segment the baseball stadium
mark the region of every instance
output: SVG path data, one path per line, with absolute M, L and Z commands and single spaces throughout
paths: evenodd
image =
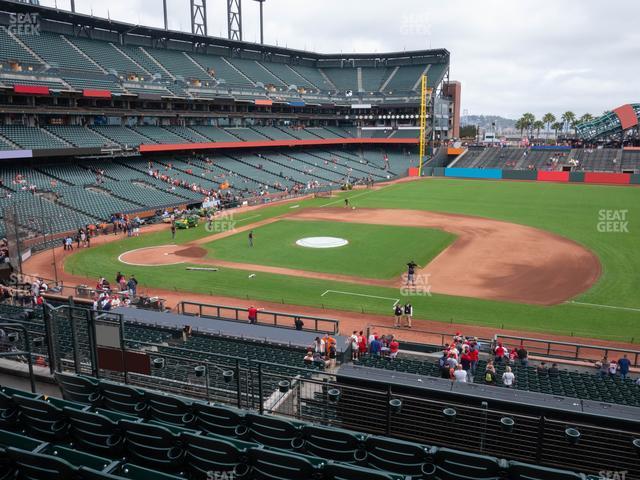
M 500 141 L 494 127 L 468 135 L 461 120 L 463 83 L 455 80 L 451 52 L 444 48 L 365 53 L 329 53 L 265 44 L 263 31 L 270 2 L 258 0 L 260 42 L 245 41 L 241 0 L 225 1 L 227 37 L 209 35 L 206 0 L 189 0 L 190 32 L 171 29 L 166 0 L 157 2 L 164 19 L 164 29 L 80 13 L 72 0 L 68 9 L 27 1 L 0 1 L 0 479 L 59 480 L 402 480 L 569 480 L 640 479 L 640 251 L 640 103 L 613 104 L 601 115 L 535 121 L 526 114 Z

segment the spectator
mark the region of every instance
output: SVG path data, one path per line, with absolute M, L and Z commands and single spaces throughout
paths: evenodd
M 454 380 L 457 382 L 466 383 L 467 381 L 467 375 L 468 377 L 467 371 L 464 370 L 462 364 L 459 364 L 455 370 L 454 371 Z
M 503 346 L 502 343 L 498 343 L 498 344 L 494 351 L 495 359 L 495 363 L 499 363 L 503 361 L 506 354 L 506 350 Z
M 444 379 L 451 379 L 452 374 L 452 370 L 446 362 L 440 367 L 440 377 Z
M 485 383 L 489 385 L 495 385 L 496 381 L 496 371 L 494 366 L 492 362 L 488 362 L 485 371 Z
M 316 337 L 314 341 L 314 353 L 320 354 L 324 356 L 326 352 L 326 344 L 324 340 L 319 337 Z
M 507 388 L 512 388 L 514 384 L 515 380 L 515 376 L 512 372 L 511 366 L 507 366 L 504 373 L 503 372 L 502 379 L 503 385 Z
M 551 367 L 548 371 L 548 375 L 551 377 L 556 377 L 558 376 L 560 372 L 558 367 L 556 363 L 553 363 Z
M 596 367 L 599 371 L 600 374 L 603 378 L 607 376 L 609 366 L 609 362 L 607 357 L 605 356 L 600 362 L 596 362 Z
M 471 366 L 470 370 L 472 375 L 475 375 L 479 361 L 479 346 L 475 338 L 471 343 L 470 350 L 469 355 L 470 353 L 471 361 Z
M 618 365 L 616 361 L 615 360 L 611 360 L 608 367 L 608 372 L 610 377 L 614 377 L 616 374 L 618 369 Z
M 351 349 L 351 353 L 352 361 L 357 360 L 357 356 L 359 351 L 359 347 L 357 331 L 353 331 L 352 335 L 347 339 L 347 343 L 350 345 Z
M 404 306 L 403 311 L 404 315 L 405 325 L 406 327 L 411 328 L 412 327 L 412 323 L 413 307 L 408 301 Z
M 448 356 L 447 361 L 446 361 L 448 366 L 453 369 L 457 368 L 458 364 L 458 362 L 453 354 L 450 353 Z
M 369 351 L 371 356 L 378 357 L 380 354 L 381 348 L 381 344 L 379 340 L 377 335 L 376 334 L 371 342 L 370 340 L 369 347 Z
M 465 372 L 469 372 L 471 369 L 471 363 L 472 361 L 468 346 L 464 346 L 468 348 L 463 348 L 463 352 L 460 359 L 460 365 Z
M 307 350 L 307 352 L 303 360 L 305 364 L 305 365 L 310 366 L 313 362 L 313 351 L 311 350 Z
M 366 354 L 367 350 L 367 343 L 366 338 L 363 331 L 360 331 L 358 335 L 358 358 L 360 358 Z
M 517 350 L 517 357 L 519 361 L 522 366 L 527 367 L 528 365 L 528 353 L 524 346 L 524 345 L 521 344 L 519 348 Z
M 131 297 L 135 297 L 137 293 L 137 288 L 138 282 L 133 274 L 131 276 L 128 282 L 127 281 L 127 286 L 129 290 L 129 293 Z
M 255 306 L 251 305 L 248 310 L 248 319 L 251 324 L 257 324 L 258 318 L 258 313 L 259 309 Z
M 294 325 L 296 330 L 300 331 L 302 330 L 304 326 L 304 322 L 299 318 L 301 317 L 295 317 L 294 321 Z
M 329 366 L 334 367 L 336 363 L 337 353 L 337 348 L 335 339 L 329 336 L 325 337 L 326 344 L 327 356 L 329 360 Z
M 541 362 L 537 367 L 537 374 L 540 376 L 545 376 L 548 374 L 548 370 L 545 362 Z
M 630 369 L 631 363 L 627 357 L 627 354 L 624 354 L 622 359 L 618 359 L 618 368 L 620 372 L 622 378 L 624 381 L 627 377 Z
M 399 350 L 399 342 L 394 338 L 396 337 L 392 337 L 392 339 L 389 345 L 389 355 L 392 360 L 396 358 L 398 354 Z

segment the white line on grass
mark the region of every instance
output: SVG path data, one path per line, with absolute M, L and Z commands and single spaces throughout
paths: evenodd
M 337 291 L 333 290 L 326 290 L 322 295 L 321 293 L 321 297 L 323 297 L 328 293 L 334 293 L 338 294 L 358 296 L 372 298 L 382 299 L 389 300 L 393 300 L 394 302 L 393 306 L 395 306 L 398 302 L 399 304 L 400 299 L 393 298 L 373 295 L 356 293 L 352 292 Z
M 257 214 L 252 216 L 246 217 L 241 219 L 236 221 L 236 222 L 240 222 L 251 219 L 256 218 L 262 216 L 259 214 Z
M 379 191 L 388 187 L 392 185 L 393 184 L 389 184 L 376 189 L 372 189 L 366 190 L 366 191 L 356 195 L 350 196 L 349 199 L 350 201 L 355 198 L 357 198 L 370 193 Z M 324 207 L 338 203 L 344 202 L 344 198 L 339 199 L 320 206 L 320 208 Z
M 640 312 L 640 308 L 624 307 L 599 304 L 586 303 L 574 301 L 571 301 L 566 303 L 599 308 L 605 308 L 623 310 L 629 311 Z

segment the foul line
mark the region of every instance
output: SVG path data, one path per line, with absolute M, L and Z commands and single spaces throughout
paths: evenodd
M 596 304 L 588 303 L 573 301 L 569 301 L 571 302 L 567 302 L 567 303 L 579 305 L 583 306 L 587 306 L 599 308 L 605 308 L 630 311 L 639 312 L 640 312 L 640 308 L 624 307 L 599 304 Z
M 252 216 L 246 217 L 236 221 L 238 223 L 247 220 L 255 218 L 261 217 L 261 215 L 257 214 Z M 215 222 L 215 217 L 214 220 Z
M 389 184 L 376 189 L 372 189 L 366 190 L 366 191 L 356 195 L 349 197 L 350 202 L 353 198 L 357 198 L 370 193 L 379 191 L 388 187 L 392 185 L 393 184 Z M 320 206 L 320 208 L 324 207 L 338 203 L 344 202 L 344 198 L 339 199 Z
M 348 295 L 358 296 L 372 298 L 391 300 L 395 301 L 394 302 L 393 306 L 394 306 L 400 302 L 400 299 L 371 295 L 367 294 L 363 294 L 351 292 L 338 291 L 334 290 L 327 290 L 322 294 L 319 296 L 323 297 L 328 293 L 334 293 Z

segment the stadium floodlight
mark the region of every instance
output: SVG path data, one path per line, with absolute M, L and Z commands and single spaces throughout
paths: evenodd
M 258 2 L 259 4 L 259 13 L 260 33 L 260 44 L 264 44 L 263 15 L 263 5 L 266 0 L 253 0 Z

